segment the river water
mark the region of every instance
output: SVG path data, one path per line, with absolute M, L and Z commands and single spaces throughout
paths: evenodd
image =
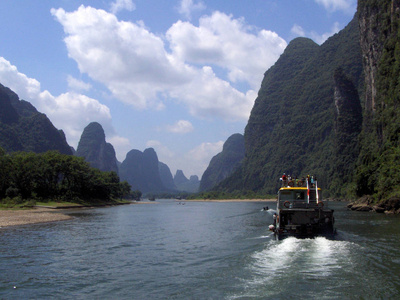
M 345 202 L 330 203 L 330 207 L 334 208 L 338 233 L 337 240 L 288 238 L 277 242 L 267 229 L 272 222 L 272 211 L 260 211 L 263 206 L 273 204 L 251 202 L 231 203 L 190 202 L 184 204 L 170 200 L 159 200 L 158 203 L 69 211 L 74 218 L 69 221 L 4 228 L 0 228 L 0 299 L 240 299 L 383 299 L 398 298 L 400 294 L 400 216 L 347 211 Z

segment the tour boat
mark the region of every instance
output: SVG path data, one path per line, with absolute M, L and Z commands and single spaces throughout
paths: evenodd
M 278 192 L 277 207 L 274 216 L 274 224 L 269 226 L 269 229 L 274 232 L 277 239 L 281 239 L 290 236 L 301 238 L 312 238 L 318 236 L 324 236 L 332 239 L 336 233 L 334 226 L 334 210 L 328 208 L 328 203 L 322 200 L 321 190 L 318 186 L 316 178 L 308 176 L 300 180 L 293 180 L 285 175 L 281 177 L 282 185 Z

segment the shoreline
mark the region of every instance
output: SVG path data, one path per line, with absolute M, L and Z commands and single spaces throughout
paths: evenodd
M 55 209 L 49 208 L 37 208 L 25 210 L 0 210 L 0 229 L 9 227 L 14 226 L 33 224 L 44 223 L 68 220 L 72 218 L 71 216 L 64 214 L 59 210 L 55 211 Z
M 68 220 L 74 218 L 62 212 L 65 210 L 71 209 L 75 209 L 94 208 L 92 207 L 83 206 L 65 207 L 54 207 L 36 206 L 35 208 L 23 210 L 0 210 L 0 229 L 15 226 L 44 223 L 63 221 Z M 181 202 L 218 202 L 222 203 L 235 202 L 276 202 L 276 199 L 207 199 L 185 200 L 174 200 Z M 155 204 L 158 202 L 141 202 L 133 202 L 128 204 Z

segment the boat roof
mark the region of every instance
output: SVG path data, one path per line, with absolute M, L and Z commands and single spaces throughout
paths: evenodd
M 306 191 L 307 189 L 307 187 L 282 187 L 278 190 L 280 191 L 285 190 L 301 190 Z M 310 188 L 310 190 L 315 190 L 315 188 Z M 321 189 L 322 188 L 318 188 L 319 192 Z

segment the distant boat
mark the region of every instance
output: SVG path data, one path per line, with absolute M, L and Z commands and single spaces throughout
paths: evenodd
M 273 231 L 278 240 L 288 236 L 293 236 L 301 238 L 310 238 L 318 236 L 333 237 L 336 233 L 334 226 L 334 218 L 333 214 L 334 210 L 328 208 L 327 203 L 322 201 L 321 193 L 321 189 L 317 187 L 317 180 L 311 180 L 309 176 L 306 180 L 282 180 L 282 186 L 278 192 L 278 196 L 276 214 L 274 214 L 274 224 L 269 226 L 269 230 Z
M 153 196 L 151 196 L 147 198 L 149 199 L 147 200 L 151 201 L 155 201 L 155 197 Z

